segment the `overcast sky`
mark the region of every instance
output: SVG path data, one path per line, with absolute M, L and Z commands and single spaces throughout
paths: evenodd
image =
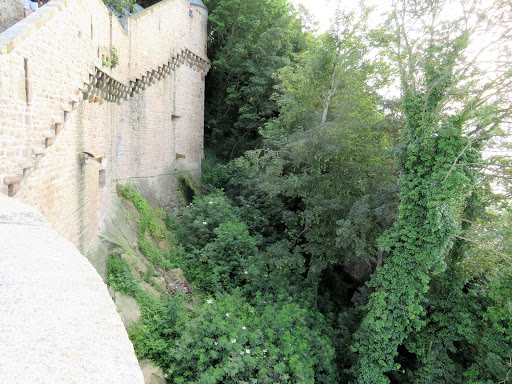
M 339 2 L 342 9 L 349 10 L 356 8 L 359 4 L 359 0 L 290 0 L 294 5 L 301 4 L 305 6 L 319 23 L 319 31 L 324 32 L 329 28 L 330 20 L 333 16 Z M 365 4 L 368 6 L 376 6 L 376 9 L 372 18 L 372 21 L 378 24 L 380 16 L 379 15 L 389 7 L 389 2 L 386 0 L 365 0 Z
M 336 1 L 330 0 L 292 0 L 291 2 L 296 5 L 301 4 L 305 6 L 311 13 L 320 24 L 321 31 L 328 29 L 330 18 L 334 13 L 336 6 Z

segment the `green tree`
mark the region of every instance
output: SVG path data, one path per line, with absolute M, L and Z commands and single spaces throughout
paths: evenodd
M 286 0 L 247 1 L 229 0 L 209 0 L 204 3 L 209 8 L 208 45 L 208 55 L 213 64 L 206 82 L 206 140 L 220 158 L 226 160 L 240 155 L 247 149 L 252 149 L 260 144 L 258 129 L 269 119 L 276 116 L 278 110 L 276 102 L 271 99 L 276 81 L 273 77 L 273 73 L 290 62 L 294 53 L 302 51 L 305 41 L 302 23 Z
M 435 321 L 427 310 L 429 292 L 434 284 L 434 277 L 453 270 L 457 258 L 451 257 L 456 239 L 461 235 L 463 214 L 469 196 L 477 180 L 477 169 L 472 165 L 480 163 L 479 151 L 483 141 L 496 132 L 510 111 L 507 91 L 510 86 L 510 63 L 498 64 L 496 70 L 484 72 L 478 61 L 484 49 L 473 54 L 473 59 L 466 56 L 472 53 L 470 43 L 477 35 L 481 40 L 483 31 L 491 34 L 506 52 L 510 43 L 510 19 L 503 19 L 502 12 L 510 6 L 510 2 L 496 2 L 489 7 L 483 7 L 479 1 L 462 2 L 461 18 L 448 20 L 444 8 L 450 2 L 438 1 L 395 2 L 395 8 L 390 18 L 393 45 L 391 52 L 399 73 L 402 92 L 402 109 L 405 125 L 399 164 L 401 170 L 398 217 L 393 227 L 379 241 L 382 250 L 389 255 L 369 285 L 374 290 L 366 307 L 367 313 L 357 333 L 354 348 L 359 357 L 354 370 L 358 383 L 389 383 L 389 372 L 399 370 L 398 349 L 406 343 L 407 339 Z M 420 375 L 417 382 L 432 382 Z M 408 353 L 420 353 L 411 347 Z
M 104 0 L 105 5 L 116 12 L 119 15 L 125 15 L 125 11 L 127 11 L 131 12 L 135 3 L 135 0 Z
M 269 199 L 280 200 L 285 206 L 280 219 L 285 228 L 286 237 L 295 255 L 301 255 L 309 273 L 317 278 L 327 266 L 333 264 L 344 265 L 357 273 L 358 278 L 364 278 L 372 270 L 378 257 L 378 249 L 368 247 L 363 259 L 354 258 L 349 243 L 337 236 L 338 225 L 345 227 L 344 234 L 356 229 L 347 222 L 342 223 L 358 199 L 380 201 L 383 205 L 381 209 L 372 204 L 379 217 L 373 223 L 379 222 L 380 228 L 369 229 L 367 233 L 376 238 L 391 223 L 395 177 L 390 150 L 396 137 L 396 126 L 386 116 L 382 108 L 383 100 L 368 83 L 386 78 L 387 70 L 378 61 L 370 59 L 368 47 L 371 37 L 366 23 L 369 11 L 362 7 L 360 13 L 340 14 L 332 30 L 316 39 L 311 40 L 307 51 L 303 52 L 295 63 L 280 70 L 278 76 L 281 81 L 277 98 L 280 108 L 280 116 L 268 122 L 262 130 L 266 150 L 246 152 L 245 158 L 235 161 L 236 167 L 249 170 L 245 183 L 249 195 L 262 190 Z M 386 195 L 390 200 L 378 199 L 377 195 Z

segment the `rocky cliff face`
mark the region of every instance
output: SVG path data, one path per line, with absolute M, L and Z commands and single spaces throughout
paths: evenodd
M 24 17 L 23 6 L 23 0 L 0 0 L 0 33 L 8 28 L 13 25 Z

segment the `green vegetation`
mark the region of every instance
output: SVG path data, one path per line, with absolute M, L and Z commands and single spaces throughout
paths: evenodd
M 196 187 L 193 182 L 188 176 L 183 173 L 179 173 L 178 178 L 178 186 L 179 184 L 178 190 L 181 196 L 182 200 L 184 204 L 191 204 L 195 196 L 199 196 L 201 194 Z
M 142 320 L 128 329 L 138 357 L 149 357 L 166 371 L 170 382 L 193 383 L 211 382 L 234 383 L 255 380 L 266 383 L 280 381 L 329 383 L 335 381 L 334 349 L 330 344 L 328 333 L 332 332 L 326 324 L 324 316 L 288 296 L 265 290 L 267 284 L 283 284 L 283 272 L 272 272 L 262 254 L 258 253 L 258 240 L 250 235 L 246 225 L 242 220 L 242 211 L 232 205 L 222 193 L 218 192 L 208 196 L 196 197 L 193 203 L 181 209 L 179 221 L 168 215 L 166 222 L 184 248 L 173 254 L 173 262 L 181 266 L 192 281 L 195 299 L 178 293 L 157 298 L 142 288 L 140 280 L 133 275 L 128 264 L 117 254 L 110 255 L 108 263 L 109 285 L 117 291 L 134 297 L 141 308 Z M 155 213 L 139 193 L 126 186 L 122 189 L 124 196 L 132 200 L 141 214 L 140 227 L 146 222 L 157 222 Z M 149 266 L 142 280 L 148 282 L 159 264 L 143 253 L 154 266 Z M 147 237 L 141 237 L 139 247 L 143 251 L 142 242 Z M 164 235 L 169 236 L 164 228 Z
M 123 196 L 132 201 L 140 214 L 139 233 L 139 248 L 143 255 L 152 263 L 166 269 L 171 268 L 171 252 L 176 249 L 172 247 L 167 250 L 161 250 L 154 246 L 152 238 L 169 240 L 172 244 L 173 239 L 171 234 L 167 234 L 164 222 L 150 206 L 143 198 L 139 192 L 133 191 L 129 185 L 123 186 Z
M 139 248 L 153 265 L 138 279 L 119 256 L 112 255 L 109 264 L 109 285 L 138 299 L 144 318 L 129 331 L 138 355 L 150 358 L 165 371 L 170 383 L 423 383 L 506 384 L 512 381 L 512 213 L 510 205 L 510 160 L 482 155 L 510 124 L 512 67 L 508 58 L 512 48 L 511 19 L 503 16 L 512 4 L 509 0 L 485 4 L 464 1 L 465 12 L 444 12 L 445 2 L 417 0 L 396 5 L 380 28 L 369 28 L 370 10 L 362 6 L 351 13 L 337 12 L 331 29 L 319 37 L 310 31 L 306 13 L 293 11 L 285 0 L 253 1 L 210 0 L 209 54 L 213 66 L 208 79 L 206 135 L 209 147 L 203 165 L 203 185 L 197 187 L 183 175 L 178 178 L 184 206 L 166 215 L 154 212 L 139 194 L 126 187 L 122 193 L 133 202 L 141 214 Z M 171 266 L 181 268 L 190 283 L 190 294 L 172 293 L 156 299 L 140 287 Z M 473 44 L 488 35 L 493 39 L 483 49 L 494 48 L 497 56 L 489 62 Z M 171 246 L 166 252 L 155 246 L 155 239 L 165 239 Z M 390 87 L 400 89 L 399 97 L 383 96 Z M 505 194 L 497 194 L 493 184 L 500 184 Z
M 110 53 L 109 57 L 105 57 L 102 61 L 102 65 L 107 67 L 114 68 L 119 64 L 119 56 L 117 52 L 116 46 L 112 46 L 110 49 Z
M 137 2 L 134 0 L 103 0 L 105 5 L 116 12 L 118 16 L 119 15 L 124 16 L 126 11 L 133 12 L 134 10 L 134 4 Z

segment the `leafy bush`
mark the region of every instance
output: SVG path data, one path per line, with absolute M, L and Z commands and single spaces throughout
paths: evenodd
M 145 235 L 147 229 L 149 229 L 151 235 L 160 238 L 165 238 L 165 228 L 160 220 L 160 218 L 157 214 L 149 204 L 142 196 L 140 192 L 132 190 L 131 186 L 127 184 L 123 188 L 123 196 L 128 199 L 132 201 L 141 216 L 141 220 L 139 228 L 140 235 Z
M 112 287 L 117 291 L 131 296 L 135 296 L 139 288 L 138 283 L 135 277 L 133 276 L 127 263 L 120 258 L 118 254 L 110 254 L 107 261 L 107 265 L 108 285 Z
M 324 322 L 321 315 L 305 310 L 294 304 L 268 304 L 261 313 L 243 298 L 236 289 L 232 295 L 220 295 L 195 308 L 194 312 L 181 311 L 173 333 L 178 337 L 167 352 L 168 359 L 165 363 L 170 381 L 174 383 L 240 383 L 244 382 L 273 383 L 280 382 L 303 383 L 332 383 L 336 382 L 332 364 L 334 357 L 334 351 L 325 335 L 320 332 L 318 327 L 313 328 L 308 324 Z
M 217 237 L 198 252 L 186 254 L 185 269 L 190 272 L 189 277 L 201 291 L 212 294 L 216 293 L 229 292 L 237 286 L 241 286 L 244 282 L 247 274 L 248 261 L 256 254 L 257 250 L 255 241 L 249 234 L 246 227 L 243 223 L 236 221 L 220 224 L 213 232 Z
M 212 231 L 222 223 L 238 221 L 237 210 L 221 192 L 217 192 L 210 195 L 202 197 L 196 197 L 193 202 L 178 212 L 179 220 L 176 220 L 168 216 L 166 222 L 169 229 L 175 233 L 179 242 L 181 242 L 187 251 L 199 250 L 215 239 L 217 235 Z
M 161 239 L 173 240 L 171 235 L 166 232 L 166 227 L 161 218 L 165 216 L 165 212 L 155 211 L 142 196 L 139 192 L 133 191 L 129 184 L 123 187 L 123 196 L 133 202 L 141 217 L 139 225 L 139 248 L 143 255 L 152 263 L 160 266 L 165 269 L 169 269 L 172 267 L 171 260 L 171 251 L 177 247 L 172 246 L 169 250 L 163 251 L 154 247 L 150 239 L 146 237 L 147 230 L 151 236 Z

